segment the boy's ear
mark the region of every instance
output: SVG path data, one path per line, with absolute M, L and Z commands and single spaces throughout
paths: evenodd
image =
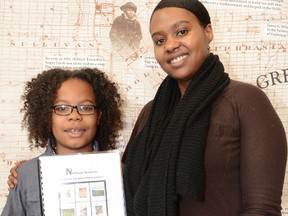
M 102 114 L 102 111 L 98 111 L 100 112 L 97 112 L 98 117 L 97 122 L 97 127 L 100 123 L 101 118 Z

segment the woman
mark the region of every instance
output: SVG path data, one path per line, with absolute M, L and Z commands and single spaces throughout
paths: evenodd
M 265 94 L 259 89 L 251 85 L 235 81 L 230 79 L 217 55 L 209 53 L 209 45 L 213 38 L 213 33 L 209 14 L 203 4 L 196 0 L 163 0 L 158 3 L 152 14 L 150 21 L 150 31 L 154 46 L 155 57 L 162 68 L 168 75 L 159 88 L 153 101 L 147 104 L 142 111 L 137 121 L 123 158 L 125 165 L 124 180 L 128 215 L 159 216 L 172 216 L 176 215 L 185 216 L 195 215 L 200 216 L 281 215 L 281 199 L 285 170 L 287 153 L 285 132 L 282 124 L 273 107 Z

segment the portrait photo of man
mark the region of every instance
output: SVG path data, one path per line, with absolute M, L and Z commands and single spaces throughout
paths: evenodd
M 122 12 L 121 15 L 115 18 L 112 24 L 111 29 L 109 34 L 112 45 L 112 48 L 114 52 L 125 52 L 126 54 L 130 54 L 134 52 L 139 48 L 141 40 L 142 40 L 142 34 L 141 27 L 136 15 L 137 10 L 137 6 L 133 3 L 132 2 L 128 2 L 123 5 L 120 8 Z

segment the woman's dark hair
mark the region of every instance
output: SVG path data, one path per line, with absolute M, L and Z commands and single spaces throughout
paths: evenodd
M 209 13 L 204 5 L 198 0 L 161 0 L 156 6 L 153 11 L 150 18 L 150 23 L 155 11 L 168 7 L 176 7 L 185 9 L 189 11 L 196 16 L 199 22 L 204 28 L 209 24 L 211 23 L 210 17 Z
M 42 72 L 30 81 L 26 82 L 24 94 L 21 97 L 24 102 L 23 108 L 21 110 L 24 114 L 22 126 L 28 129 L 28 139 L 31 148 L 34 147 L 46 147 L 50 139 L 53 138 L 52 125 L 52 107 L 55 101 L 57 92 L 63 82 L 69 79 L 79 79 L 87 82 L 93 87 L 97 102 L 97 109 L 103 112 L 97 129 L 97 133 L 95 137 L 99 144 L 99 150 L 108 150 L 116 148 L 116 143 L 119 132 L 123 127 L 121 106 L 122 102 L 116 83 L 110 81 L 105 73 L 97 69 L 84 68 L 84 69 L 75 70 L 53 69 Z

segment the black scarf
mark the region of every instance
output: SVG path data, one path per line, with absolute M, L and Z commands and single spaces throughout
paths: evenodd
M 135 139 L 129 152 L 125 163 L 124 180 L 126 194 L 127 216 L 173 216 L 177 215 L 177 210 L 178 196 L 187 196 L 198 201 L 204 201 L 205 180 L 204 159 L 205 146 L 207 137 L 211 109 L 211 105 L 215 99 L 227 85 L 229 82 L 229 76 L 224 72 L 224 68 L 217 55 L 210 54 L 199 70 L 191 80 L 182 99 L 180 101 L 180 92 L 176 80 L 168 76 L 162 83 L 159 88 L 156 95 L 145 127 Z

